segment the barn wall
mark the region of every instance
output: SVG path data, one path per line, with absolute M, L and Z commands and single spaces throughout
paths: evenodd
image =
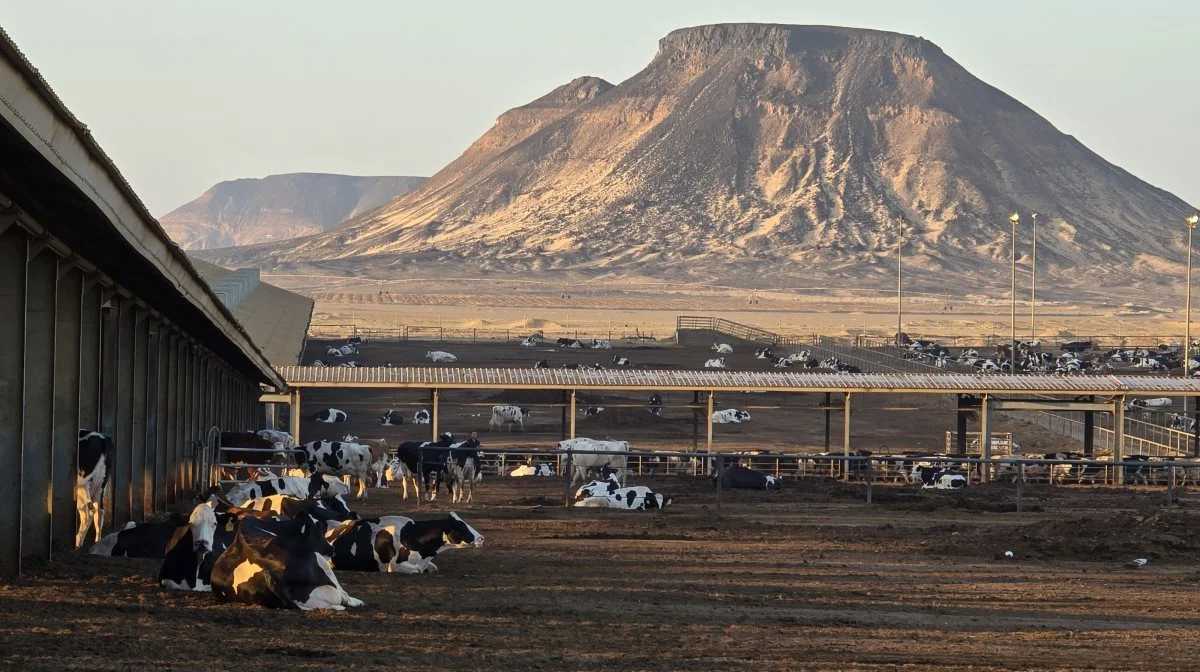
M 142 300 L 133 288 L 122 287 L 97 273 L 84 255 L 74 253 L 42 230 L 36 233 L 12 219 L 0 219 L 0 414 L 4 428 L 0 438 L 0 537 L 0 576 L 18 575 L 23 563 L 48 561 L 54 553 L 71 552 L 78 523 L 74 499 L 79 429 L 99 430 L 113 437 L 114 444 L 103 533 L 171 508 L 186 509 L 207 477 L 197 466 L 209 428 L 245 429 L 263 412 L 257 401 L 257 384 Z

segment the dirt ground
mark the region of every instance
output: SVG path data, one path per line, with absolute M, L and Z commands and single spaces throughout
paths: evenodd
M 1161 489 L 1029 488 L 1017 514 L 1012 486 L 993 485 L 950 494 L 879 485 L 873 506 L 863 503 L 863 486 L 816 479 L 787 482 L 784 492 L 722 491 L 688 477 L 637 480 L 673 497 L 673 505 L 658 513 L 563 508 L 564 480 L 556 478 L 486 479 L 479 485 L 474 503 L 454 508 L 487 538 L 482 549 L 449 550 L 439 558 L 440 573 L 418 576 L 338 572 L 341 583 L 367 606 L 342 613 L 299 613 L 217 604 L 211 596 L 170 593 L 156 587 L 157 562 L 60 554 L 54 563 L 0 589 L 0 662 L 14 669 L 142 670 L 146 669 L 619 670 L 1190 669 L 1200 666 L 1200 573 L 1194 563 L 1200 544 L 1199 500 L 1184 492 L 1177 508 L 1165 510 Z M 360 514 L 407 513 L 419 518 L 450 510 L 445 502 L 416 511 L 393 490 L 372 490 Z M 1129 565 L 1136 556 L 1150 560 L 1142 569 Z
M 459 357 L 457 366 L 531 367 L 536 360 L 547 360 L 553 368 L 568 363 L 611 364 L 614 356 L 629 357 L 637 367 L 660 369 L 698 369 L 713 353 L 705 348 L 659 343 L 617 342 L 612 350 L 564 349 L 548 346 L 527 349 L 516 343 L 442 343 L 409 341 L 368 343 L 354 359 L 366 365 L 424 366 L 430 363 L 423 357 L 427 350 L 447 350 Z M 552 448 L 563 436 L 565 398 L 558 391 L 442 391 L 439 402 L 440 430 L 465 435 L 477 430 L 484 447 Z M 635 449 L 690 450 L 694 440 L 702 447 L 706 446 L 705 399 L 701 397 L 697 416 L 692 393 L 663 393 L 664 408 L 660 418 L 646 412 L 647 393 L 599 394 L 581 392 L 577 396 L 576 436 L 628 440 Z M 714 409 L 737 408 L 752 413 L 749 422 L 714 426 L 714 449 L 813 452 L 825 451 L 825 394 L 734 393 L 716 395 Z M 851 399 L 851 449 L 880 453 L 913 451 L 942 452 L 946 447 L 946 431 L 955 431 L 958 412 L 950 395 L 860 394 Z M 406 440 L 429 440 L 430 425 L 379 426 L 379 418 L 389 409 L 401 410 L 408 422 L 416 410 L 431 408 L 426 391 L 385 390 L 306 390 L 302 393 L 300 441 L 339 438 L 348 433 L 364 438 L 385 438 L 393 445 Z M 993 433 L 1012 433 L 1015 441 L 1028 453 L 1078 449 L 1080 443 L 1002 414 L 993 416 Z M 516 404 L 532 410 L 523 431 L 488 431 L 492 404 Z M 772 370 L 768 362 L 755 359 L 750 348 L 737 346 L 734 354 L 725 356 L 730 370 Z M 840 407 L 829 413 L 829 448 L 842 450 L 843 418 Z M 348 412 L 348 423 L 326 424 L 310 420 L 316 412 L 331 407 Z M 313 340 L 308 343 L 303 362 L 323 357 L 330 342 Z M 583 407 L 605 407 L 599 415 L 583 416 Z M 968 421 L 968 431 L 978 431 L 978 419 Z M 840 395 L 833 395 L 832 402 L 841 404 Z

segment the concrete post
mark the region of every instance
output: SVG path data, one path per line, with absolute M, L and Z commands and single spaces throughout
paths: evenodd
M 0 544 L 0 575 L 14 576 L 20 573 L 22 534 L 22 425 L 24 417 L 22 403 L 25 325 L 26 237 L 20 228 L 12 227 L 0 236 L 0 315 L 5 316 L 0 322 L 0 417 L 5 419 L 4 429 L 0 433 L 0 463 L 6 466 L 0 470 L 0 533 L 5 541 Z
M 77 429 L 83 426 L 79 422 L 80 393 L 81 335 L 80 313 L 82 288 L 82 275 L 78 268 L 60 265 L 56 302 L 55 303 L 54 408 L 52 483 L 52 547 L 56 549 L 69 549 L 73 547 L 76 519 L 74 501 L 74 489 L 76 477 L 78 444 Z
M 53 459 L 55 339 L 58 257 L 52 251 L 31 248 L 25 269 L 26 279 L 24 358 L 24 418 L 22 424 L 22 457 L 21 462 L 22 524 L 21 543 L 23 559 L 49 560 L 51 551 Z

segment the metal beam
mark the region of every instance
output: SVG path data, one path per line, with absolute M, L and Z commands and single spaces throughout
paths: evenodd
M 162 497 L 162 473 L 165 426 L 165 418 L 163 414 L 165 390 L 163 383 L 163 348 L 165 328 L 159 318 L 151 316 L 149 323 L 147 386 L 147 422 L 146 427 L 147 445 L 146 482 L 144 486 L 144 494 L 149 512 L 165 510 L 165 503 Z
M 990 411 L 992 407 L 992 401 L 987 393 L 982 395 L 982 402 L 980 410 L 981 423 L 980 442 L 981 455 L 985 459 L 991 459 L 991 416 Z M 990 481 L 991 469 L 991 464 L 984 463 L 980 465 L 980 478 L 981 482 L 986 483 Z
M 24 363 L 24 417 L 22 423 L 22 532 L 21 543 L 23 559 L 49 560 L 51 553 L 53 460 L 55 336 L 58 264 L 58 256 L 31 241 L 28 260 L 25 265 L 26 279 Z
M 166 394 L 166 407 L 162 414 L 166 420 L 166 437 L 164 449 L 164 496 L 167 508 L 171 506 L 178 500 L 179 488 L 176 467 L 178 460 L 178 448 L 181 438 L 180 432 L 181 412 L 179 397 L 180 386 L 179 381 L 178 355 L 179 335 L 173 331 L 167 336 L 166 351 L 165 382 Z
M 707 441 L 706 446 L 707 452 L 711 453 L 713 449 L 713 424 L 714 402 L 714 392 L 710 390 L 707 394 L 707 412 L 706 416 L 707 430 Z
M 431 422 L 431 440 L 435 442 L 438 440 L 439 418 L 439 392 L 437 388 L 430 390 L 430 401 L 432 409 Z
M 1125 454 L 1125 411 L 1126 399 L 1122 397 L 1114 400 L 1114 436 L 1113 457 L 1114 463 L 1119 463 L 1124 460 Z M 1124 484 L 1124 467 L 1116 467 L 1114 471 L 1115 484 Z
M 132 419 L 131 438 L 131 459 L 129 463 L 130 493 L 130 504 L 131 520 L 142 522 L 150 512 L 146 510 L 144 503 L 147 451 L 147 406 L 148 392 L 147 377 L 149 353 L 149 326 L 148 317 L 143 309 L 134 307 L 132 381 L 131 410 Z
M 0 418 L 4 418 L 4 427 L 0 434 L 0 462 L 5 468 L 0 470 L 0 532 L 5 542 L 0 544 L 0 575 L 14 576 L 20 573 L 22 552 L 22 462 L 23 384 L 26 301 L 26 236 L 21 228 L 13 228 L 0 235 L 0 315 L 5 316 L 0 322 Z
M 577 396 L 575 390 L 570 390 L 570 408 L 569 412 L 570 416 L 570 423 L 569 438 L 572 439 L 576 438 L 576 410 Z
M 850 455 L 851 431 L 851 398 L 852 394 L 849 392 L 844 392 L 843 407 L 844 422 L 843 433 L 843 454 L 846 458 Z M 849 478 L 850 472 L 850 465 L 848 459 L 842 463 L 843 474 L 844 478 Z
M 76 478 L 80 399 L 81 333 L 82 272 L 76 267 L 68 267 L 65 273 L 60 262 L 55 310 L 54 393 L 54 423 L 51 448 L 54 454 L 52 468 L 52 549 L 69 549 L 73 547 L 76 520 L 74 500 L 74 489 Z
M 301 444 L 300 430 L 301 396 L 301 392 L 298 388 L 291 391 L 292 400 L 289 409 L 289 431 L 297 445 Z
M 1075 412 L 1092 411 L 1109 412 L 1112 404 L 1099 402 L 1085 402 L 1064 400 L 1060 401 L 1048 400 L 1044 401 L 1022 400 L 1009 400 L 997 399 L 992 401 L 992 409 L 999 411 L 1066 411 Z
M 258 396 L 258 402 L 264 404 L 291 404 L 291 395 L 284 393 L 263 393 Z
M 116 416 L 116 430 L 113 440 L 114 464 L 110 475 L 109 488 L 113 497 L 113 519 L 116 526 L 121 526 L 132 519 L 132 493 L 131 484 L 133 457 L 134 372 L 133 364 L 135 356 L 134 327 L 136 320 L 136 308 L 131 301 L 123 300 L 119 305 L 117 359 L 116 372 L 118 404 Z
M 117 375 L 118 366 L 119 322 L 119 301 L 111 289 L 105 288 L 101 290 L 100 345 L 99 410 L 99 431 L 112 439 L 115 447 L 117 443 L 117 416 L 120 403 Z M 104 497 L 104 516 L 101 533 L 106 529 L 111 529 L 114 519 L 113 493 L 115 489 L 110 476 L 110 482 Z M 114 454 L 112 469 L 116 470 L 121 468 L 118 455 Z

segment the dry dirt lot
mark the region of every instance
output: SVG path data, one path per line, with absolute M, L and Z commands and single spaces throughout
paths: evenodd
M 0 589 L 0 662 L 15 669 L 143 670 L 148 669 L 608 670 L 1185 669 L 1200 666 L 1200 573 L 1194 563 L 1200 547 L 1200 519 L 1187 495 L 1171 512 L 1162 508 L 1162 490 L 1031 487 L 1023 514 L 1013 512 L 1011 486 L 974 487 L 961 494 L 924 493 L 905 487 L 878 487 L 874 506 L 862 502 L 862 486 L 820 480 L 788 481 L 783 493 L 725 491 L 720 500 L 708 483 L 687 477 L 640 481 L 674 497 L 673 506 L 658 514 L 563 508 L 561 479 L 487 479 L 481 484 L 474 503 L 455 508 L 487 538 L 482 549 L 450 550 L 439 559 L 440 573 L 417 576 L 338 572 L 349 593 L 366 601 L 366 607 L 342 613 L 298 613 L 216 604 L 211 596 L 168 593 L 155 586 L 156 562 L 60 554 L 54 563 Z M 442 503 L 415 512 L 392 490 L 373 490 L 360 513 L 409 512 L 418 518 L 449 509 Z M 1151 560 L 1143 569 L 1125 566 L 1135 556 Z

